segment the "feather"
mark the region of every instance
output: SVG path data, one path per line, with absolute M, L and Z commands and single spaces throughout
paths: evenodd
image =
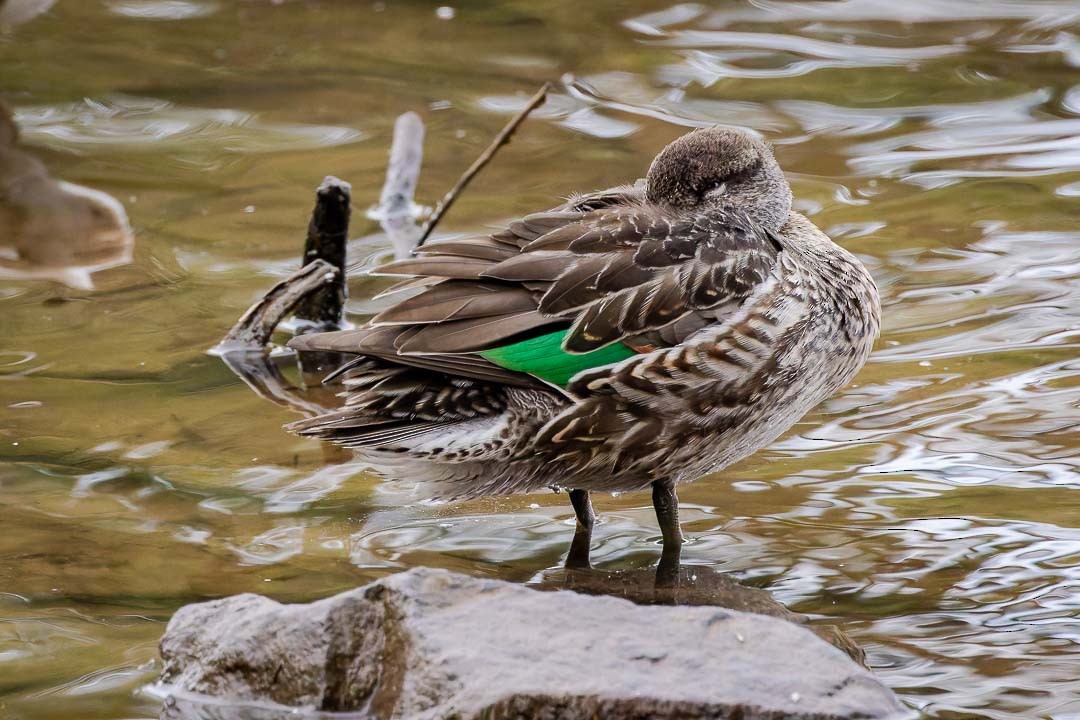
M 326 385 L 330 384 L 339 377 L 351 371 L 363 366 L 367 365 L 371 362 L 369 358 L 364 356 L 358 356 L 344 363 L 321 379 L 321 384 Z
M 434 355 L 402 354 L 395 353 L 387 355 L 378 355 L 380 359 L 447 375 L 517 387 L 545 387 L 544 384 L 525 374 L 505 369 L 479 356 L 451 354 Z
M 516 236 L 525 240 L 534 240 L 552 231 L 582 219 L 582 214 L 578 212 L 564 211 L 550 211 L 527 215 L 520 219 L 509 224 L 508 230 Z
M 560 319 L 545 316 L 534 310 L 500 316 L 451 321 L 424 326 L 398 349 L 402 353 L 455 353 L 472 352 L 496 346 L 518 334 L 550 325 L 566 322 Z
M 565 346 L 567 351 L 577 353 L 586 352 L 599 348 L 616 341 L 624 333 L 621 329 L 626 320 L 627 313 L 631 307 L 629 301 L 631 294 L 623 292 L 607 296 L 601 301 L 591 305 L 577 317 L 568 334 Z
M 519 255 L 518 247 L 491 241 L 489 238 L 479 239 L 435 242 L 421 246 L 414 251 L 416 256 L 443 255 L 486 260 L 496 262 Z
M 581 254 L 603 253 L 615 251 L 621 251 L 638 246 L 649 234 L 642 231 L 654 229 L 655 224 L 647 215 L 604 213 L 599 215 L 598 221 L 571 243 L 570 248 L 573 252 Z M 667 233 L 666 224 L 661 232 Z
M 574 223 L 553 230 L 541 236 L 530 242 L 522 248 L 522 253 L 531 253 L 539 251 L 561 251 L 568 250 L 572 242 L 591 230 L 585 223 Z
M 604 267 L 597 275 L 595 281 L 595 286 L 598 291 L 609 292 L 621 290 L 647 282 L 653 276 L 653 271 L 636 265 L 630 253 L 615 253 L 605 256 L 611 258 Z
M 421 276 L 419 277 L 409 277 L 399 281 L 382 291 L 373 296 L 373 300 L 380 299 L 401 292 L 411 290 L 420 289 L 443 282 L 446 279 L 433 276 Z
M 316 352 L 333 352 L 356 353 L 360 340 L 369 331 L 365 328 L 301 335 L 291 338 L 286 346 L 299 351 Z
M 302 435 L 317 436 L 334 428 L 340 423 L 352 423 L 358 421 L 358 414 L 354 408 L 347 408 L 314 417 L 295 421 L 285 425 L 285 429 L 291 432 Z M 373 426 L 384 425 L 395 421 L 394 420 L 376 417 L 366 417 L 367 425 Z
M 345 434 L 335 433 L 334 440 L 343 445 L 354 448 L 363 447 L 376 447 L 399 443 L 408 440 L 437 431 L 445 430 L 449 426 L 455 425 L 458 421 L 446 423 L 445 422 L 428 422 L 416 423 Z
M 536 303 L 533 293 L 521 288 L 502 284 L 478 282 L 457 282 L 438 285 L 399 303 L 377 315 L 371 321 L 372 325 L 389 324 L 428 323 L 504 314 L 535 309 Z
M 375 275 L 401 275 L 432 276 L 442 278 L 477 279 L 483 271 L 492 265 L 491 261 L 481 259 L 448 255 L 429 255 L 431 256 L 416 257 L 394 262 L 381 266 L 370 274 Z
M 528 253 L 523 253 L 503 261 L 483 271 L 482 277 L 509 281 L 553 281 L 575 261 L 576 256 L 571 253 L 563 251 L 536 251 Z
M 565 271 L 542 297 L 539 306 L 542 313 L 553 315 L 559 315 L 592 302 L 601 297 L 595 286 L 596 279 L 609 262 L 609 255 L 581 257 L 577 262 Z

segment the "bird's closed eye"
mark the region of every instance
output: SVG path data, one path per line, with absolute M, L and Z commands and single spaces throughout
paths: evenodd
M 718 181 L 707 186 L 704 194 L 713 195 L 723 194 L 726 191 L 727 185 L 726 181 Z

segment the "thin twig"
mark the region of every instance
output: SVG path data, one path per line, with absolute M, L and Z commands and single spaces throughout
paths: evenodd
M 459 195 L 473 178 L 492 158 L 501 146 L 507 143 L 514 132 L 521 123 L 531 112 L 545 101 L 547 93 L 550 87 L 550 83 L 545 83 L 541 89 L 531 98 L 527 104 L 503 129 L 495 138 L 483 153 L 465 172 L 435 208 L 431 218 L 427 223 L 417 243 L 417 247 L 422 246 L 437 224 Z

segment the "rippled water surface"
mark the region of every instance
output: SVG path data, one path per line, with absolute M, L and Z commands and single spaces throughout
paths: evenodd
M 638 178 L 658 148 L 688 128 L 719 123 L 754 127 L 774 142 L 804 212 L 867 263 L 881 287 L 886 324 L 876 352 L 855 383 L 758 456 L 684 489 L 685 561 L 732 573 L 800 612 L 840 626 L 867 649 L 870 665 L 908 703 L 934 718 L 1075 718 L 1080 711 L 1080 482 L 1076 466 L 1080 307 L 1080 10 L 1074 2 L 995 0 L 663 3 L 466 2 L 439 13 L 435 2 L 60 0 L 50 12 L 0 37 L 0 95 L 15 108 L 27 146 L 60 178 L 106 191 L 123 201 L 138 239 L 134 264 L 98 274 L 95 292 L 0 280 L 0 716 L 19 719 L 152 717 L 157 705 L 138 689 L 155 676 L 156 643 L 170 614 L 183 603 L 249 590 L 293 601 L 320 597 L 414 565 L 429 565 L 524 583 L 561 564 L 573 528 L 566 497 L 550 494 L 447 505 L 408 502 L 338 454 L 280 430 L 296 414 L 257 396 L 206 350 L 262 291 L 296 264 L 314 188 L 327 173 L 349 179 L 354 186 L 354 259 L 374 262 L 389 245 L 359 210 L 377 200 L 393 119 L 407 109 L 421 112 L 429 128 L 420 200 L 437 198 L 539 84 L 552 79 L 557 90 L 453 208 L 440 232 L 474 231 L 554 202 L 558 196 Z M 645 493 L 599 498 L 594 560 L 609 569 L 645 567 L 657 557 L 659 534 Z M 360 320 L 381 282 L 357 277 L 350 308 Z

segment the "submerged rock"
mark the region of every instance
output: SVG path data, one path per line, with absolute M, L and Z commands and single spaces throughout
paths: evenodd
M 211 697 L 212 717 L 285 717 L 267 702 L 316 711 L 362 711 L 364 718 L 442 718 L 615 718 L 866 719 L 910 717 L 911 713 L 874 676 L 808 630 L 779 618 L 713 608 L 642 606 L 618 598 L 589 596 L 570 592 L 539 592 L 522 586 L 427 569 L 416 569 L 310 604 L 286 605 L 251 594 L 187 606 L 174 615 L 161 642 L 162 683 L 177 696 L 162 710 L 165 718 L 206 717 L 193 693 Z

